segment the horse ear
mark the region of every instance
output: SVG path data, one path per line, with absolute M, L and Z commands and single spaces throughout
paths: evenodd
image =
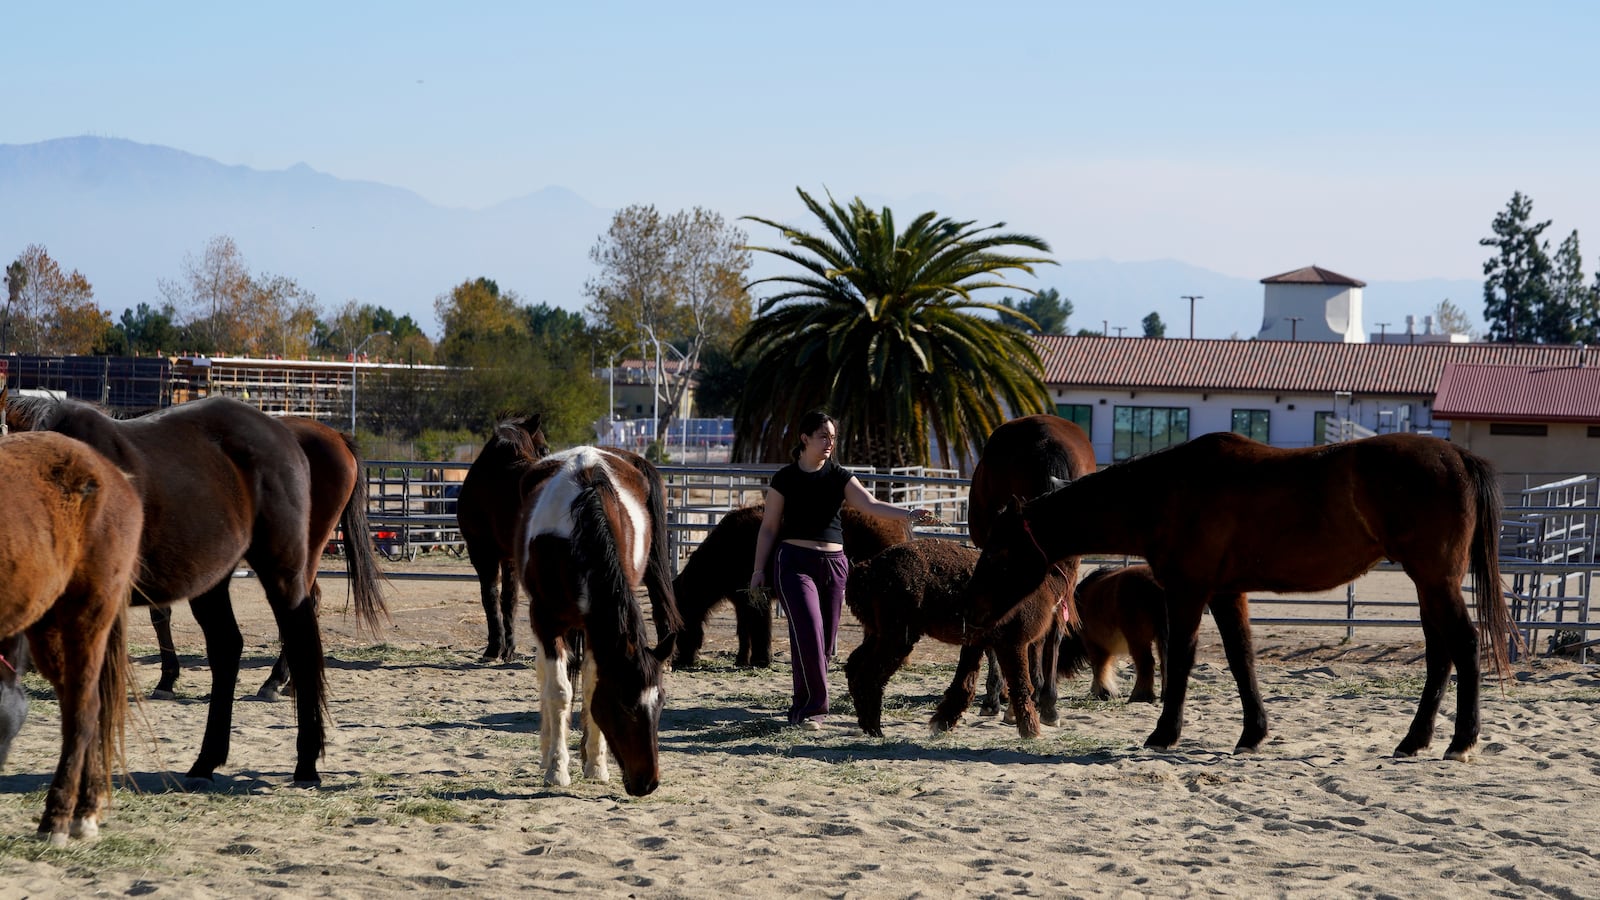
M 1070 479 L 1058 477 L 1060 476 L 1051 475 L 1048 479 L 1050 487 L 1049 490 L 1052 491 L 1058 490 L 1070 484 Z
M 541 429 L 542 423 L 541 415 L 536 413 L 524 417 L 519 421 L 518 426 L 531 435 L 538 435 Z
M 658 645 L 650 651 L 653 656 L 662 663 L 666 663 L 673 655 L 677 633 L 675 632 L 668 632 Z

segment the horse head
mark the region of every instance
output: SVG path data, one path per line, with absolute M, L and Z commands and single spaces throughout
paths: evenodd
M 654 648 L 641 648 L 629 641 L 628 650 L 636 664 L 634 671 L 622 676 L 613 671 L 610 677 L 597 680 L 589 711 L 622 768 L 625 791 L 632 796 L 646 796 L 658 787 L 660 781 L 658 739 L 660 713 L 666 699 L 662 675 L 665 662 L 672 657 L 675 633 L 670 633 Z
M 976 622 L 993 622 L 1023 599 L 1040 588 L 1049 572 L 1051 561 L 1033 536 L 1031 527 L 1025 516 L 1027 501 L 1014 495 L 1012 502 L 998 508 L 989 535 L 961 601 Z
M 21 673 L 26 670 L 27 656 L 27 641 L 21 634 L 0 640 L 0 770 L 4 765 L 11 745 L 26 719 L 28 708 L 28 698 L 21 681 Z
M 491 444 L 497 441 L 510 446 L 518 456 L 530 461 L 536 461 L 548 456 L 550 449 L 542 428 L 542 418 L 538 413 L 525 415 L 503 412 L 497 416 L 497 422 L 490 440 Z

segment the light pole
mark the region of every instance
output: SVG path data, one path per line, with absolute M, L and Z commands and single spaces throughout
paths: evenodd
M 351 396 L 351 433 L 356 434 L 357 415 L 357 364 L 360 352 L 371 339 L 380 336 L 387 336 L 391 333 L 385 329 L 370 334 L 359 343 L 353 347 L 351 355 L 352 371 Z
M 1380 343 L 1386 343 L 1386 329 L 1390 323 L 1381 322 L 1375 323 L 1380 329 Z
M 1203 295 L 1180 295 L 1180 299 L 1185 299 L 1189 301 L 1190 305 L 1190 320 L 1189 337 L 1194 339 L 1194 305 L 1196 300 L 1204 299 Z
M 1285 317 L 1285 321 L 1290 321 L 1291 325 L 1291 342 L 1295 342 L 1297 339 L 1297 324 L 1305 317 L 1295 316 Z

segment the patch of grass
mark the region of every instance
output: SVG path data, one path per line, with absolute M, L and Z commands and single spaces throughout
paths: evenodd
M 373 662 L 406 665 L 429 664 L 452 666 L 463 664 L 475 658 L 472 653 L 448 648 L 407 648 L 385 643 L 363 647 L 346 647 L 330 653 L 328 657 L 346 662 Z
M 164 859 L 172 847 L 171 843 L 135 834 L 107 831 L 96 841 L 71 840 L 65 848 L 56 848 L 31 836 L 0 835 L 0 859 L 16 859 L 31 862 L 44 862 L 60 868 L 73 877 L 91 879 L 106 871 L 150 870 L 165 871 Z
M 464 809 L 458 804 L 445 800 L 434 798 L 401 800 L 397 806 L 397 812 L 435 824 L 454 822 L 476 822 L 479 816 Z
M 1369 697 L 1387 699 L 1414 699 L 1420 696 L 1425 683 L 1425 674 L 1405 674 L 1390 676 L 1380 676 L 1358 679 L 1343 679 L 1333 682 L 1329 688 L 1329 692 L 1336 696 Z

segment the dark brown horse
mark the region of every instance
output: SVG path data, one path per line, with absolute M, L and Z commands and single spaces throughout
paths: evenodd
M 983 645 L 974 642 L 964 647 L 957 665 L 957 683 L 975 678 L 981 652 L 990 657 L 989 685 L 982 711 L 991 715 L 998 710 L 1002 697 L 1010 697 L 1010 715 L 1024 737 L 1038 735 L 1038 723 L 1056 724 L 1058 693 L 1055 677 L 1063 622 L 1069 607 L 1078 566 L 1076 555 L 1055 561 L 1061 579 L 1052 582 L 1060 594 L 1036 593 L 1026 598 L 1021 609 L 1008 618 L 1008 632 Z M 1016 497 L 1036 497 L 1097 469 L 1092 445 L 1082 427 L 1055 415 L 1032 415 L 1011 420 L 997 427 L 986 442 L 973 475 L 969 498 L 969 535 L 976 547 L 985 548 L 998 513 Z M 1020 677 L 1030 688 L 1018 702 L 1012 685 Z M 996 662 L 1007 683 L 1004 691 L 996 674 Z
M 1121 463 L 1000 515 L 970 586 L 971 602 L 1002 605 L 1035 591 L 1058 560 L 1092 551 L 1143 556 L 1166 592 L 1170 637 L 1161 716 L 1145 746 L 1168 749 L 1177 743 L 1202 613 L 1209 604 L 1240 693 L 1245 721 L 1235 752 L 1254 752 L 1270 733 L 1256 681 L 1246 591 L 1309 592 L 1332 589 L 1361 575 L 1385 557 L 1401 565 L 1416 586 L 1426 646 L 1426 680 L 1416 717 L 1394 753 L 1412 757 L 1431 743 L 1436 715 L 1452 666 L 1458 673 L 1456 729 L 1444 757 L 1469 759 L 1479 737 L 1480 632 L 1485 632 L 1497 671 L 1505 674 L 1513 628 L 1502 593 L 1496 559 L 1501 497 L 1490 463 L 1437 437 L 1395 434 L 1307 449 L 1279 450 L 1231 433 L 1212 433 L 1174 447 Z M 1478 622 L 1475 628 L 1460 587 L 1469 568 L 1473 578 Z
M 1113 666 L 1122 655 L 1132 657 L 1136 680 L 1128 702 L 1157 702 L 1155 686 L 1157 658 L 1164 660 L 1167 641 L 1166 596 L 1148 566 L 1137 565 L 1123 568 L 1099 568 L 1078 581 L 1075 604 L 1078 617 L 1067 629 L 1062 639 L 1058 672 L 1061 677 L 1071 677 L 1086 668 L 1092 673 L 1091 697 L 1107 701 L 1119 695 Z
M 30 658 L 54 688 L 61 707 L 62 748 L 37 832 L 56 846 L 64 846 L 69 836 L 94 838 L 109 793 L 111 768 L 120 751 L 128 699 L 125 613 L 137 564 L 142 511 L 139 497 L 124 474 L 86 444 L 57 434 L 18 434 L 0 438 L 0 484 L 4 484 L 5 514 L 0 517 L 0 766 L 26 714 L 27 698 L 19 679 Z
M 674 581 L 674 593 L 685 624 L 676 641 L 675 669 L 692 668 L 704 640 L 704 626 L 714 608 L 725 599 L 731 602 L 735 614 L 738 643 L 735 665 L 742 667 L 766 668 L 771 665 L 772 602 L 751 603 L 747 591 L 764 504 L 757 504 L 727 513 L 693 552 Z M 852 563 L 867 560 L 888 547 L 910 539 L 909 527 L 901 521 L 867 515 L 845 507 L 841 514 L 845 554 Z
M 530 597 L 530 619 L 538 647 L 536 666 L 541 687 L 541 758 L 547 784 L 569 785 L 567 739 L 573 693 L 567 671 L 568 635 L 576 630 L 584 635 L 583 765 L 585 778 L 608 781 L 607 744 L 621 765 L 625 790 L 636 797 L 651 793 L 659 784 L 657 735 L 663 702 L 662 663 L 671 656 L 673 636 L 681 627 L 672 593 L 666 534 L 665 493 L 656 467 L 637 454 L 609 448 L 579 447 L 542 459 L 527 476 L 528 491 L 516 540 L 518 570 Z M 667 636 L 656 648 L 649 649 L 644 617 L 634 593 L 643 584 Z
M 140 572 L 134 593 L 134 604 L 168 605 L 188 599 L 205 637 L 212 678 L 211 703 L 200 753 L 187 776 L 209 780 L 228 757 L 233 702 L 243 642 L 229 599 L 230 579 L 243 559 L 256 574 L 274 612 L 295 691 L 298 730 L 295 781 L 319 783 L 317 763 L 325 744 L 326 689 L 321 637 L 308 575 L 315 564 L 311 526 L 313 503 L 309 461 L 292 430 L 249 405 L 214 396 L 127 421 L 113 420 L 87 403 L 45 400 L 27 414 L 33 429 L 63 433 L 88 443 L 129 474 L 144 506 Z M 373 591 L 364 608 L 358 593 L 357 614 L 375 631 L 383 611 L 381 595 Z M 330 502 L 348 503 L 349 493 Z
M 845 670 L 859 725 L 867 735 L 882 736 L 881 710 L 885 686 L 924 634 L 965 649 L 975 646 L 974 665 L 968 678 L 958 677 L 948 688 L 929 722 L 935 733 L 953 729 L 972 701 L 976 680 L 976 663 L 988 641 L 998 635 L 1015 635 L 1012 621 L 1028 613 L 1027 604 L 1012 604 L 1009 610 L 989 610 L 968 605 L 964 592 L 979 559 L 979 551 L 947 540 L 923 538 L 892 546 L 876 556 L 850 568 L 845 599 L 864 630 L 862 644 L 847 658 Z M 1053 571 L 1045 578 L 1051 590 L 1067 591 L 1064 576 Z M 1012 695 L 1027 698 L 1027 689 Z
M 518 595 L 517 578 L 514 568 L 515 538 L 519 520 L 518 514 L 527 490 L 523 483 L 525 477 L 549 452 L 539 415 L 502 414 L 493 432 L 467 472 L 457 497 L 456 514 L 459 528 L 480 585 L 480 593 L 487 624 L 488 642 L 482 657 L 484 661 L 511 661 L 515 655 L 514 626 Z
M 368 518 L 368 478 L 353 436 L 306 417 L 286 417 L 278 419 L 291 431 L 306 457 L 311 475 L 311 503 L 307 578 L 313 603 L 320 607 L 322 592 L 317 576 L 321 557 L 336 528 L 342 529 L 349 594 L 361 615 L 357 624 L 373 621 L 384 606 L 380 591 L 384 578 L 373 549 Z M 172 607 L 151 605 L 150 618 L 157 635 L 162 675 L 151 695 L 152 699 L 171 699 L 180 670 L 171 628 Z M 268 677 L 256 693 L 261 699 L 281 699 L 290 683 L 287 656 L 281 652 Z

